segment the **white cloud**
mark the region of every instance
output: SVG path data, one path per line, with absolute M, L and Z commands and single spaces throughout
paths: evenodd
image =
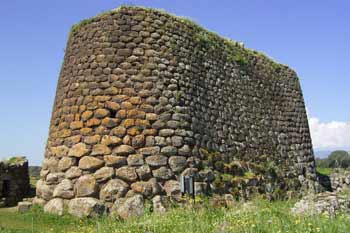
M 311 134 L 314 149 L 318 149 L 341 148 L 350 148 L 350 122 L 330 121 L 332 122 L 321 122 L 319 118 L 309 118 L 309 123 Z

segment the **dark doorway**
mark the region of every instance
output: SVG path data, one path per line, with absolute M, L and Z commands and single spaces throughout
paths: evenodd
M 5 197 L 9 197 L 10 191 L 10 180 L 3 180 L 2 191 L 2 196 Z

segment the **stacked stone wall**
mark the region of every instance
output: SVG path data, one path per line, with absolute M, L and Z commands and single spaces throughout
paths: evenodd
M 28 162 L 25 158 L 21 157 L 16 157 L 6 161 L 0 162 L 0 207 L 7 206 L 14 206 L 25 197 L 29 196 L 30 190 L 30 185 L 28 167 Z
M 259 53 L 244 48 L 241 44 L 229 41 L 205 30 L 186 20 L 156 10 L 133 7 L 124 7 L 118 10 L 104 14 L 73 27 L 67 46 L 63 65 L 60 73 L 41 178 L 37 186 L 37 198 L 45 202 L 54 199 L 67 200 L 84 197 L 93 197 L 111 205 L 119 198 L 139 193 L 148 198 L 158 194 L 179 195 L 178 180 L 180 174 L 201 173 L 204 177 L 198 177 L 198 189 L 204 190 L 203 186 L 210 185 L 215 189 L 210 175 L 222 171 L 222 167 L 237 162 L 264 166 L 270 162 L 281 170 L 280 179 L 296 181 L 295 190 L 312 188 L 315 180 L 314 159 L 302 92 L 297 76 L 294 71 L 285 66 L 277 64 Z M 211 164 L 208 157 L 220 153 L 219 163 Z

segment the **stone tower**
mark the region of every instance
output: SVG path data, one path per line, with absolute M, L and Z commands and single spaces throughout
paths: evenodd
M 260 53 L 244 48 L 242 44 L 225 39 L 204 29 L 188 20 L 156 10 L 137 7 L 123 7 L 82 22 L 72 28 L 58 82 L 43 167 L 37 189 L 37 198 L 44 203 L 55 198 L 66 200 L 89 197 L 95 198 L 110 206 L 118 199 L 140 193 L 147 199 L 157 195 L 178 196 L 178 179 L 180 174 L 195 174 L 197 192 L 209 191 L 222 193 L 228 192 L 244 195 L 254 192 L 295 191 L 312 189 L 315 181 L 314 159 L 307 118 L 301 88 L 296 73 L 284 65 L 278 64 Z

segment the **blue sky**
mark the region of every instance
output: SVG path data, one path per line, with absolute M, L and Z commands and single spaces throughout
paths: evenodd
M 198 1 L 182 0 L 131 0 L 127 1 L 97 0 L 35 0 L 31 1 L 19 0 L 3 0 L 0 9 L 1 20 L 0 51 L 0 158 L 21 154 L 28 156 L 32 164 L 40 164 L 42 159 L 47 136 L 50 116 L 58 77 L 70 28 L 73 24 L 107 10 L 117 7 L 121 4 L 130 4 L 161 8 L 177 15 L 186 16 L 203 26 L 223 36 L 244 42 L 246 46 L 263 52 L 281 63 L 287 64 L 297 71 L 300 78 L 309 115 L 312 120 L 312 131 L 315 148 L 350 147 L 350 78 L 350 26 L 350 1 L 322 1 L 310 0 L 306 1 L 278 0 L 263 1 L 259 0 L 226 0 L 216 1 L 202 0 Z

